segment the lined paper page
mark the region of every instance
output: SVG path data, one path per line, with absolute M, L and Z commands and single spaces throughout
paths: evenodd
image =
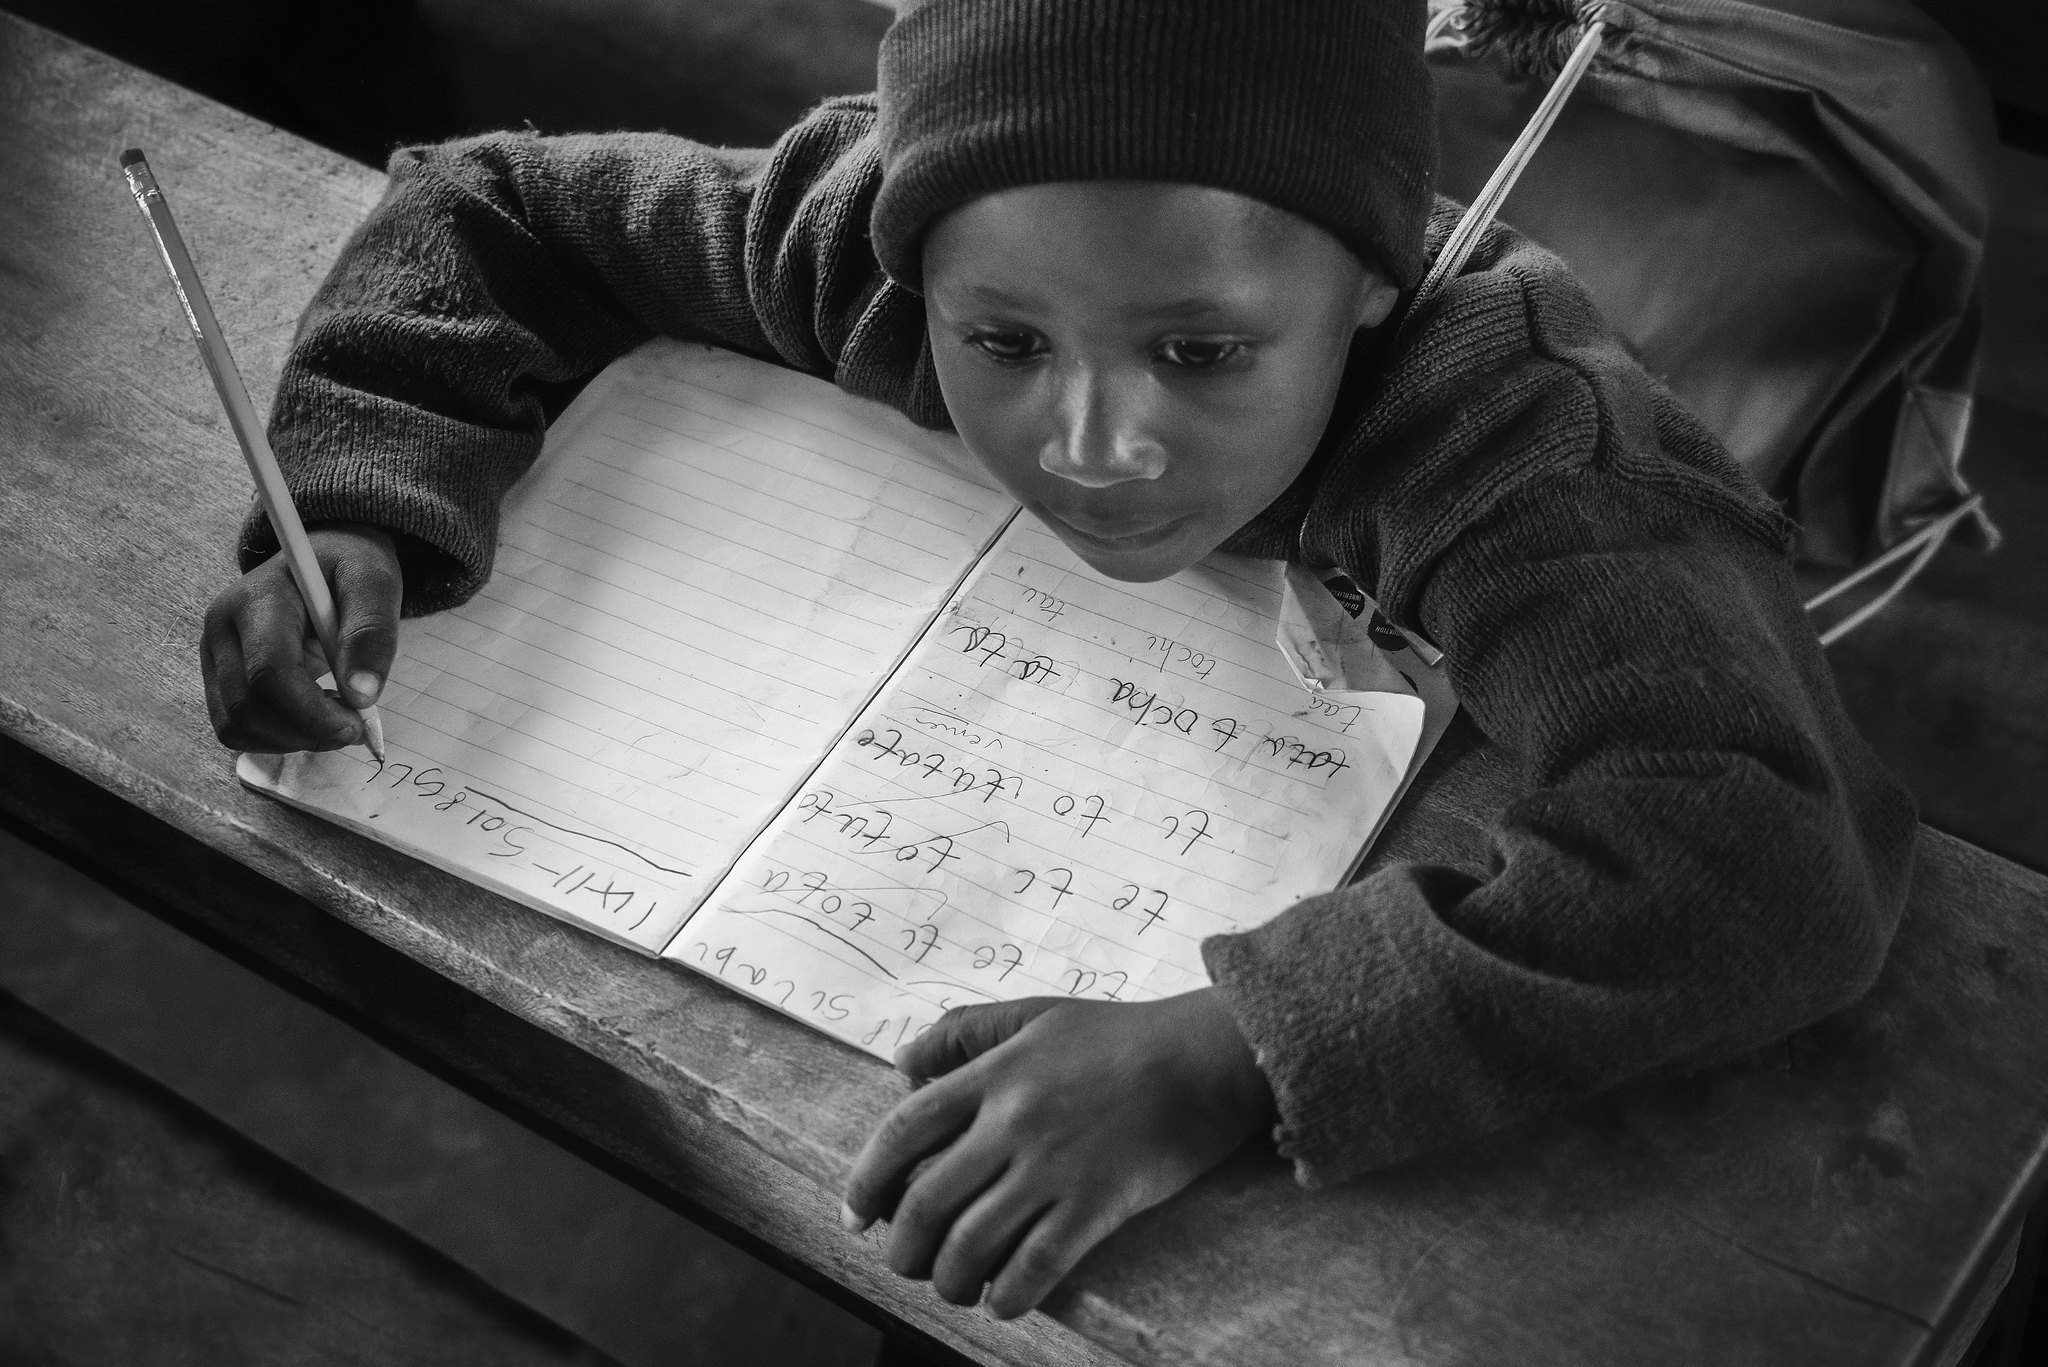
M 1409 691 L 1316 695 L 1297 679 L 1276 646 L 1282 565 L 1217 556 L 1159 585 L 1118 585 L 1096 575 L 1032 518 L 1017 519 L 897 675 L 667 953 L 884 1058 L 951 1005 L 1035 995 L 1141 1000 L 1204 986 L 1199 941 L 1270 918 L 1301 897 L 1336 886 L 1401 783 L 1423 722 L 1423 701 Z
M 662 340 L 615 364 L 561 416 L 536 467 L 507 498 L 493 578 L 464 608 L 405 624 L 400 658 L 383 697 L 390 763 L 381 769 L 363 753 L 243 758 L 244 781 L 530 904 L 651 952 L 660 949 L 807 774 L 941 606 L 1014 508 L 952 442 L 810 378 L 730 353 Z

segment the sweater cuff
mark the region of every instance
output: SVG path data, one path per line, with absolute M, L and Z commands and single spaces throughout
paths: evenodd
M 1458 1102 L 1458 1080 L 1470 1067 L 1450 1005 L 1420 979 L 1412 956 L 1396 944 L 1388 925 L 1433 914 L 1421 882 L 1433 878 L 1471 882 L 1450 870 L 1396 866 L 1360 884 L 1304 900 L 1272 920 L 1247 932 L 1209 937 L 1200 947 L 1210 977 L 1235 1018 L 1273 1092 L 1279 1119 L 1273 1134 L 1281 1155 L 1293 1162 L 1298 1182 L 1310 1188 L 1336 1184 L 1438 1146 L 1460 1133 L 1470 1135 L 1473 1118 Z
M 539 453 L 540 435 L 481 427 L 360 391 L 301 380 L 287 416 L 272 421 L 271 438 L 301 518 L 307 524 L 350 520 L 382 527 L 399 546 L 404 582 L 403 613 L 411 617 L 458 606 L 488 580 L 494 558 L 501 496 Z M 276 532 L 258 503 L 242 525 L 238 555 L 244 573 L 277 552 Z

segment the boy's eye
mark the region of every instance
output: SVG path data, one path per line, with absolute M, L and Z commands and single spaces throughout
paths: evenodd
M 1213 367 L 1235 358 L 1243 349 L 1241 343 L 1225 341 L 1206 341 L 1190 339 L 1175 339 L 1160 345 L 1157 353 L 1161 359 L 1176 367 L 1194 369 Z
M 973 331 L 967 338 L 968 343 L 996 361 L 1012 363 L 1029 360 L 1043 350 L 1042 341 L 1036 334 L 1027 331 L 1003 329 Z

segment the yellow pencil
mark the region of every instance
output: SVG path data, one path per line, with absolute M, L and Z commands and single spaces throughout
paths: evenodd
M 150 225 L 187 320 L 257 486 L 258 495 L 276 533 L 331 670 L 339 682 L 341 676 L 337 616 L 333 599 L 266 435 L 164 197 L 140 149 L 128 149 L 119 160 L 131 192 Z M 385 757 L 381 719 L 374 705 L 360 711 L 366 744 L 381 765 Z

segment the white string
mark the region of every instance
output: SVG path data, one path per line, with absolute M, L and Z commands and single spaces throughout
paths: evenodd
M 1477 243 L 1495 219 L 1503 202 L 1555 123 L 1565 103 L 1598 52 L 1607 22 L 1603 17 L 1590 23 L 1552 86 L 1478 196 L 1470 204 L 1423 279 L 1403 322 L 1404 331 L 1423 305 L 1462 271 Z M 1982 495 L 1975 495 L 1806 603 L 1809 613 L 1909 555 L 1915 558 L 1883 593 L 1820 635 L 1820 645 L 1828 647 L 1884 609 L 1925 569 L 1956 526 L 1982 506 Z M 1460 8 L 1452 5 L 1431 15 L 1425 40 L 1432 43 L 1464 17 Z
M 1481 236 L 1490 227 L 1504 200 L 1558 118 L 1565 103 L 1597 53 L 1606 25 L 1605 18 L 1591 22 L 1552 86 L 1479 195 L 1471 203 L 1424 278 L 1407 315 L 1412 319 L 1423 304 L 1463 269 Z
M 1462 17 L 1462 9 L 1455 6 L 1440 9 L 1431 15 L 1425 34 L 1425 46 L 1436 41 L 1444 32 L 1455 25 Z
M 1914 555 L 1912 562 L 1878 597 L 1819 635 L 1823 648 L 1833 644 L 1889 605 L 1929 564 L 1957 525 L 1981 508 L 1984 496 L 1976 494 L 1869 563 L 1806 602 L 1805 609 L 1811 612 L 1907 556 Z

